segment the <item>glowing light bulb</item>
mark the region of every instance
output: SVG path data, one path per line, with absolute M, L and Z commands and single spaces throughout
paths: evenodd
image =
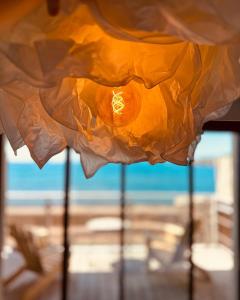
M 112 108 L 114 113 L 120 115 L 123 113 L 123 110 L 125 106 L 125 104 L 124 100 L 122 96 L 123 92 L 121 91 L 116 93 L 113 89 L 112 94 L 113 92 L 112 103 Z
M 136 89 L 134 84 L 130 84 L 122 87 L 113 88 L 107 87 L 100 87 L 97 92 L 96 97 L 96 102 L 98 115 L 102 119 L 104 123 L 113 127 L 121 127 L 126 126 L 132 122 L 136 119 L 140 111 L 141 105 L 141 96 L 137 89 Z

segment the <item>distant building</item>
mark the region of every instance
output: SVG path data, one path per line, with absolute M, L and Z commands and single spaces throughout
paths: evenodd
M 224 156 L 217 159 L 216 159 L 215 163 L 216 167 L 216 175 L 215 173 L 216 178 L 215 183 L 216 181 L 216 196 L 218 200 L 224 203 L 229 204 L 233 204 L 234 195 L 233 182 L 233 175 L 234 170 L 233 165 L 233 160 L 232 156 L 228 155 L 230 156 Z

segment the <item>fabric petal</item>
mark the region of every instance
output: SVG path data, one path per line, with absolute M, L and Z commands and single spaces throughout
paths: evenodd
M 54 155 L 70 145 L 79 155 L 86 177 L 93 176 L 97 169 L 109 162 L 130 164 L 135 162 L 146 161 L 152 164 L 167 161 L 184 165 L 193 159 L 194 150 L 199 140 L 204 122 L 217 118 L 225 113 L 240 94 L 240 67 L 239 62 L 240 42 L 237 1 L 186 1 L 180 7 L 178 1 L 170 1 L 140 0 L 136 1 L 102 0 L 81 1 L 69 0 L 64 2 L 57 17 L 48 16 L 45 1 L 37 0 L 30 5 L 23 1 L 19 7 L 19 13 L 15 10 L 10 14 L 11 4 L 2 4 L 0 27 L 0 131 L 5 133 L 15 151 L 23 145 L 27 145 L 34 160 L 41 167 Z

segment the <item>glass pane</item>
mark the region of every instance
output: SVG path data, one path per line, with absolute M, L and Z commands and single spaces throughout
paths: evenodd
M 69 299 L 86 300 L 104 299 L 118 300 L 118 291 L 119 256 L 120 250 L 119 243 L 120 239 L 119 234 L 121 225 L 119 205 L 120 194 L 119 189 L 120 185 L 120 166 L 116 165 L 110 164 L 100 169 L 93 178 L 85 179 L 83 172 L 79 163 L 79 157 L 72 154 L 71 214 L 70 237 L 71 243 L 70 284 L 69 291 Z
M 144 162 L 126 167 L 126 189 L 124 265 L 125 299 L 155 300 L 188 299 L 188 291 L 189 265 L 187 259 L 187 237 L 189 230 L 188 168 L 167 163 L 150 166 Z M 121 229 L 120 208 L 120 165 L 109 165 L 104 167 L 91 179 L 85 179 L 79 163 L 79 157 L 72 152 L 70 225 L 69 232 L 71 246 L 69 300 L 118 299 L 119 292 L 120 248 L 120 233 Z M 232 135 L 228 133 L 205 133 L 196 153 L 195 175 L 194 216 L 195 233 L 194 237 L 193 258 L 195 269 L 194 279 L 195 299 L 207 299 L 233 300 L 234 286 L 233 259 L 233 198 Z M 20 151 L 19 156 L 15 158 L 7 145 L 7 192 L 4 258 L 4 278 L 10 278 L 27 258 L 10 228 L 14 228 L 28 233 L 25 237 L 31 246 L 34 239 L 34 265 L 11 281 L 5 291 L 6 299 L 14 300 L 34 286 L 40 277 L 39 270 L 42 259 L 48 257 L 46 253 L 52 253 L 52 249 L 60 251 L 59 246 L 62 242 L 62 207 L 64 176 L 64 154 L 57 156 L 41 171 L 31 162 L 26 150 Z M 59 298 L 61 289 L 60 275 L 52 282 L 37 299 L 51 300 Z M 38 272 L 32 272 L 32 268 L 38 268 Z
M 126 275 L 125 281 L 126 299 L 133 299 L 133 298 L 146 300 L 151 299 L 155 300 L 162 299 L 168 300 L 182 299 L 187 300 L 188 274 L 189 267 L 186 256 L 188 247 L 187 236 L 189 228 L 188 209 L 189 202 L 188 191 L 188 168 L 167 163 L 152 166 L 146 163 L 127 166 L 127 206 L 126 210 L 127 220 L 125 225 L 126 227 L 125 265 Z
M 233 245 L 233 207 L 234 203 L 233 190 L 233 134 L 227 133 L 204 133 L 200 144 L 196 151 L 195 184 L 196 189 L 194 197 L 194 212 L 195 216 L 200 222 L 195 229 L 195 241 L 193 249 L 193 259 L 195 266 L 195 282 L 197 299 L 209 299 L 234 300 L 234 272 L 233 268 L 234 264 Z M 201 187 L 207 183 L 208 187 L 207 194 Z M 204 173 L 199 172 L 199 168 L 204 169 Z
M 4 289 L 5 299 L 12 300 L 22 299 L 22 297 L 30 297 L 30 294 L 36 293 L 36 299 L 54 299 L 53 297 L 60 297 L 60 283 L 59 279 L 61 274 L 62 254 L 62 209 L 64 170 L 63 155 L 57 156 L 52 160 L 41 170 L 32 161 L 27 149 L 24 147 L 18 151 L 18 156 L 14 156 L 13 152 L 7 143 L 6 148 L 7 159 L 6 172 L 6 181 L 7 189 L 6 194 L 5 233 L 3 257 L 3 278 L 6 283 L 6 288 Z M 50 280 L 45 289 L 39 288 L 44 280 Z

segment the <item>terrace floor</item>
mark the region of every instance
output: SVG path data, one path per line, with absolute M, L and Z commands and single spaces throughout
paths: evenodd
M 69 300 L 118 300 L 118 268 L 119 250 L 118 246 L 110 245 L 75 245 L 71 247 L 70 279 L 69 284 Z M 168 272 L 153 271 L 149 272 L 146 268 L 146 248 L 142 245 L 132 245 L 126 247 L 125 251 L 126 255 L 125 266 L 126 271 L 125 282 L 125 299 L 138 300 L 157 300 L 161 299 L 168 300 L 187 300 L 187 277 L 184 277 L 180 268 L 176 268 Z M 233 300 L 233 288 L 232 271 L 233 259 L 230 251 L 220 246 L 216 246 L 200 247 L 195 251 L 194 260 L 209 272 L 210 277 L 210 281 L 202 280 L 196 281 L 195 288 L 196 292 L 195 299 L 200 300 Z M 6 300 L 17 300 L 21 299 L 21 294 L 25 287 L 35 280 L 35 276 L 31 272 L 27 272 L 13 283 L 5 293 Z M 46 290 L 38 300 L 60 300 L 60 278 Z M 15 254 L 10 254 L 5 256 L 4 272 L 9 272 L 9 269 L 13 269 L 21 262 L 21 258 Z

